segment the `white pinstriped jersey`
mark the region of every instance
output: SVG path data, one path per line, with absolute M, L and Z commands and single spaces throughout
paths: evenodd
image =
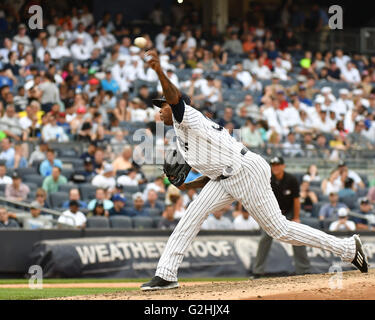
M 230 174 L 235 174 L 241 168 L 242 158 L 241 151 L 245 146 L 233 138 L 226 129 L 205 117 L 202 113 L 190 106 L 185 104 L 185 109 L 183 118 L 180 124 L 173 116 L 173 124 L 177 137 L 177 145 L 186 162 L 201 173 L 211 179 L 215 179 L 222 174 L 227 175 L 225 169 L 229 167 L 233 169 Z

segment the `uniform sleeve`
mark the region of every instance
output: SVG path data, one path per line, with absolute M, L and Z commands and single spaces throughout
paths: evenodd
M 184 127 L 191 128 L 199 128 L 202 118 L 204 119 L 204 116 L 197 110 L 183 102 L 185 107 L 182 120 L 179 124 L 180 125 Z M 176 118 L 175 120 L 178 122 Z
M 298 180 L 294 177 L 293 177 L 291 186 L 291 190 L 293 198 L 299 198 L 299 185 Z
M 183 119 L 185 110 L 185 103 L 181 96 L 177 104 L 173 105 L 171 105 L 172 111 L 174 117 L 178 123 L 181 123 Z

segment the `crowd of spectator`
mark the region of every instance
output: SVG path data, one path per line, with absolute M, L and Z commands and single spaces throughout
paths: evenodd
M 21 224 L 26 228 L 52 227 L 51 221 L 44 217 L 43 208 L 62 210 L 59 222 L 84 228 L 91 216 L 111 217 L 116 216 L 140 217 L 159 216 L 158 228 L 173 228 L 199 190 L 182 193 L 162 177 L 147 180 L 142 167 L 136 161 L 136 147 L 132 137 L 134 126 L 144 128 L 147 135 L 155 135 L 155 124 L 160 123 L 159 115 L 151 100 L 163 94 L 155 73 L 143 58 L 144 51 L 155 47 L 160 54 L 161 64 L 167 75 L 176 86 L 191 97 L 192 104 L 252 149 L 269 156 L 278 152 L 289 158 L 318 157 L 338 161 L 353 152 L 375 150 L 375 57 L 346 53 L 339 49 L 312 52 L 304 49 L 293 28 L 285 28 L 283 35 L 277 36 L 261 22 L 254 26 L 247 22 L 230 24 L 223 33 L 213 23 L 207 31 L 195 22 L 184 23 L 185 19 L 175 19 L 172 25 L 159 25 L 157 10 L 151 12 L 156 32 L 143 32 L 141 28 L 130 28 L 120 12 L 114 16 L 106 13 L 98 22 L 85 6 L 63 15 L 53 11 L 43 29 L 31 35 L 26 24 L 18 23 L 15 34 L 4 37 L 0 51 L 0 184 L 6 186 L 2 192 L 10 200 L 31 202 L 30 217 Z M 311 167 L 301 181 L 301 200 L 303 210 L 312 214 L 317 203 L 326 202 L 315 217 L 321 219 L 338 217 L 343 219 L 332 228 L 342 229 L 347 217 L 341 208 L 357 209 L 367 214 L 364 200 L 358 203 L 358 194 L 365 195 L 370 207 L 375 203 L 375 181 L 364 183 L 358 174 L 341 164 L 324 179 L 318 175 L 316 166 Z M 208 229 L 259 229 L 258 225 L 241 206 L 212 213 L 202 227 Z M 84 146 L 84 152 L 70 157 L 78 160 L 70 171 L 65 168 L 70 161 L 51 145 L 73 143 Z M 0 212 L 0 226 L 15 226 L 12 219 L 17 215 L 2 208 Z M 131 43 L 140 34 L 147 39 L 146 49 L 141 49 Z M 365 220 L 354 220 L 358 229 L 366 225 Z M 195 179 L 200 174 L 192 169 L 188 179 Z M 339 199 L 353 199 L 349 206 Z M 319 193 L 311 188 L 318 183 Z M 165 138 L 164 143 L 173 143 Z

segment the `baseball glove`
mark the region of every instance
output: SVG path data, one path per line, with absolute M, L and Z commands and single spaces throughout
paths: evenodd
M 163 168 L 164 173 L 165 173 L 169 180 L 174 186 L 178 187 L 183 184 L 185 180 L 191 169 L 190 165 L 186 163 L 182 156 L 177 149 L 167 151 Z

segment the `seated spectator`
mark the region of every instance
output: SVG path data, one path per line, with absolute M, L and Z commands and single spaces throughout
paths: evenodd
M 0 160 L 5 160 L 5 163 L 9 163 L 9 162 L 13 161 L 15 155 L 15 151 L 13 147 L 9 138 L 3 138 L 1 141 L 1 148 L 2 150 L 0 154 Z
M 11 138 L 18 141 L 21 139 L 24 132 L 20 123 L 20 120 L 13 104 L 11 103 L 6 105 L 5 112 L 2 118 L 0 119 L 1 121 L 0 129 L 7 135 L 7 137 Z
M 202 225 L 202 230 L 231 230 L 233 229 L 233 225 L 232 221 L 228 218 L 223 216 L 225 212 L 223 211 L 225 210 L 219 210 L 214 212 L 214 213 L 209 215 Z
M 158 229 L 159 229 L 166 230 L 164 229 L 172 230 L 175 228 L 179 221 L 179 220 L 175 218 L 175 214 L 174 205 L 170 204 L 166 206 L 164 212 L 162 213 L 162 217 L 160 221 L 159 220 Z
M 51 219 L 46 217 L 47 216 L 41 216 L 41 209 L 42 207 L 34 203 L 32 203 L 30 209 L 31 216 L 30 218 L 26 218 L 23 222 L 23 228 L 29 230 L 45 229 L 49 229 L 52 228 L 52 224 Z
M 96 191 L 95 195 L 95 199 L 91 200 L 88 205 L 88 209 L 91 211 L 93 210 L 97 202 L 98 201 L 102 201 L 104 205 L 104 209 L 106 210 L 110 210 L 113 206 L 113 202 L 112 201 L 107 199 L 107 192 L 106 190 L 102 188 L 98 188 Z
M 337 218 L 337 213 L 338 209 L 343 208 L 347 208 L 347 206 L 343 203 L 338 202 L 339 198 L 338 197 L 338 193 L 334 191 L 331 191 L 329 195 L 329 203 L 326 204 L 321 207 L 319 213 L 319 218 L 320 220 Z
M 23 152 L 22 145 L 17 144 L 14 148 L 15 154 L 14 152 L 14 157 L 6 162 L 6 167 L 9 168 L 15 169 L 20 168 L 26 168 L 28 165 L 26 158 L 23 156 Z
M 59 190 L 59 186 L 68 182 L 66 177 L 64 177 L 61 173 L 61 169 L 58 167 L 53 167 L 52 172 L 52 174 L 44 179 L 42 187 L 47 193 L 51 193 L 56 192 Z
M 75 171 L 72 177 L 72 179 L 75 183 L 79 183 L 86 182 L 90 183 L 92 180 L 97 174 L 97 173 L 94 169 L 94 167 L 93 162 L 90 157 L 86 157 L 83 164 L 83 169 Z
M 158 199 L 158 195 L 156 191 L 151 189 L 152 190 L 149 190 L 147 195 L 147 199 L 144 205 L 144 208 L 151 209 L 156 209 L 160 211 L 160 213 L 163 212 L 164 208 L 164 204 L 160 201 Z
M 342 189 L 338 192 L 339 198 L 341 200 L 343 198 L 356 196 L 356 192 L 354 190 L 354 180 L 349 177 L 348 176 L 345 180 L 344 184 L 344 188 Z
M 171 195 L 170 198 L 171 204 L 175 205 L 174 206 L 175 212 L 175 218 L 177 219 L 181 219 L 185 213 L 185 211 L 186 211 L 183 203 L 183 199 L 180 193 L 177 195 Z
M 94 162 L 96 149 L 97 149 L 97 145 L 96 142 L 93 141 L 89 143 L 87 151 L 86 151 L 80 156 L 80 160 L 81 159 L 85 161 L 88 159 L 86 158 L 90 158 L 92 162 Z
M 62 164 L 61 160 L 55 158 L 55 151 L 52 149 L 48 149 L 47 152 L 47 156 L 46 154 L 47 159 L 44 160 L 40 165 L 40 174 L 45 177 L 51 175 L 53 167 L 60 167 L 58 168 L 62 169 Z
M 344 161 L 341 161 L 338 165 L 339 175 L 341 175 L 335 179 L 338 181 L 345 181 L 345 177 L 349 177 L 354 180 L 354 187 L 356 191 L 359 188 L 364 189 L 365 187 L 365 185 L 362 180 L 360 176 L 354 171 L 349 169 Z
M 49 208 L 49 206 L 47 200 L 47 195 L 46 191 L 42 188 L 38 188 L 36 192 L 35 199 L 32 203 L 32 205 L 43 208 Z
M 130 211 L 129 215 L 136 216 L 149 216 L 149 214 L 145 208 L 144 207 L 144 203 L 143 196 L 141 192 L 136 192 L 138 193 L 133 194 L 132 198 L 133 200 L 133 208 L 128 211 Z
M 113 206 L 109 211 L 109 216 L 119 216 L 119 215 L 123 216 L 127 216 L 131 217 L 135 215 L 134 211 L 125 209 L 126 198 L 125 197 L 121 197 L 121 195 L 117 194 L 112 197 L 113 205 Z
M 152 182 L 148 183 L 144 191 L 145 196 L 147 197 L 148 192 L 150 189 L 155 190 L 159 195 L 159 193 L 163 193 L 163 195 L 166 191 L 163 177 L 158 177 Z
M 71 200 L 69 204 L 69 209 L 63 212 L 58 219 L 58 223 L 69 225 L 73 227 L 81 229 L 85 228 L 87 219 L 86 220 L 86 216 L 83 213 L 79 211 L 79 204 L 76 200 Z
M 105 163 L 104 168 L 102 173 L 97 175 L 93 178 L 91 184 L 99 188 L 107 189 L 111 190 L 115 188 L 116 182 L 115 178 L 114 177 L 114 172 L 113 168 L 111 164 L 106 164 Z
M 258 224 L 249 214 L 242 206 L 241 208 L 241 214 L 240 214 L 234 219 L 233 224 L 233 228 L 236 230 L 259 230 L 260 228 Z
M 309 189 L 310 185 L 309 179 L 303 178 L 303 181 L 300 186 L 300 199 L 301 209 L 307 212 L 312 212 L 313 206 L 313 204 L 318 202 L 318 198 L 314 191 L 313 191 Z
M 10 184 L 6 185 L 5 192 L 5 197 L 10 200 L 17 201 L 25 201 L 27 198 L 28 193 L 29 195 L 30 190 L 28 186 L 22 182 L 21 176 L 16 172 L 15 171 L 12 175 L 12 184 Z
M 375 223 L 375 216 L 374 218 L 375 213 L 373 209 L 373 206 L 370 201 L 367 197 L 363 197 L 359 199 L 359 204 L 360 206 L 358 211 L 356 212 L 364 216 L 363 218 L 356 217 L 352 217 L 352 220 L 355 222 L 357 230 L 375 230 L 374 221 Z
M 284 143 L 283 144 L 284 153 L 286 156 L 293 157 L 301 157 L 303 156 L 303 152 L 300 144 L 296 142 L 295 134 L 293 132 L 289 132 L 287 136 L 287 141 Z
M 375 186 L 374 186 L 370 188 L 368 192 L 368 195 L 367 196 L 371 203 L 375 204 Z
M 6 166 L 4 164 L 0 164 L 0 184 L 12 184 L 12 178 L 7 175 L 6 176 L 7 171 Z
M 125 147 L 124 148 L 122 154 L 113 161 L 113 169 L 115 172 L 115 173 L 119 170 L 127 170 L 131 168 L 132 166 L 132 148 L 131 146 L 127 146 Z
M 119 176 L 117 179 L 117 183 L 122 186 L 138 186 L 139 184 L 137 177 L 137 173 L 135 169 L 134 168 L 130 168 L 127 172 L 127 174 Z
M 233 119 L 233 109 L 230 107 L 226 107 L 224 110 L 224 114 L 222 118 L 220 120 L 219 118 L 218 124 L 223 127 L 224 127 L 229 123 L 233 123 L 233 124 L 236 129 L 240 127 L 238 123 Z
M 245 126 L 241 128 L 241 133 L 242 143 L 246 146 L 250 148 L 263 148 L 265 145 L 262 138 L 260 131 L 258 130 L 256 121 L 250 118 L 246 120 L 246 124 Z
M 308 167 L 307 172 L 303 177 L 303 181 L 304 180 L 311 182 L 315 181 L 317 182 L 321 181 L 321 179 L 319 175 L 317 166 L 314 164 L 313 164 Z
M 253 96 L 249 94 L 245 96 L 244 101 L 238 104 L 236 110 L 237 116 L 241 116 L 243 111 L 246 117 L 251 118 L 257 121 L 261 119 L 262 115 L 261 117 L 260 109 L 254 102 Z
M 338 214 L 338 220 L 331 223 L 329 227 L 329 231 L 352 231 L 356 230 L 356 226 L 354 222 L 349 220 L 348 219 L 348 209 L 346 208 L 340 208 L 338 211 L 337 216 Z
M 13 220 L 15 219 L 10 219 L 9 214 L 6 208 L 2 207 L 0 207 L 0 229 L 5 228 L 18 228 L 20 227 L 17 221 Z
M 48 149 L 48 143 L 47 143 L 42 140 L 39 144 L 35 146 L 35 149 L 31 154 L 28 160 L 29 165 L 32 166 L 34 162 L 35 161 L 39 161 L 41 162 L 45 160 Z
M 338 193 L 339 191 L 342 187 L 342 183 L 340 179 L 340 173 L 338 169 L 333 169 L 330 174 L 329 177 L 323 180 L 321 185 L 321 189 L 324 195 L 329 195 L 333 192 Z
M 100 200 L 98 200 L 97 202 L 96 200 L 95 208 L 94 206 L 93 210 L 88 213 L 87 217 L 98 216 L 108 217 L 109 215 L 108 210 L 105 210 L 104 207 L 104 202 Z
M 62 127 L 57 124 L 57 120 L 56 116 L 52 115 L 48 117 L 48 122 L 47 124 L 43 126 L 42 132 L 42 136 L 43 140 L 47 142 L 50 141 L 65 142 L 69 141 L 69 138 Z
M 366 126 L 364 121 L 363 120 L 359 120 L 354 122 L 354 131 L 348 134 L 347 139 L 348 137 L 348 141 L 350 148 L 360 150 L 373 150 L 374 146 L 371 142 L 362 132 L 365 130 Z
M 87 206 L 86 202 L 82 201 L 80 198 L 80 193 L 79 189 L 75 188 L 74 188 L 69 191 L 69 200 L 66 201 L 62 204 L 62 208 L 66 208 L 65 209 L 69 208 L 69 205 L 70 201 L 74 200 L 78 202 L 79 206 L 79 209 L 86 209 L 87 207 Z

